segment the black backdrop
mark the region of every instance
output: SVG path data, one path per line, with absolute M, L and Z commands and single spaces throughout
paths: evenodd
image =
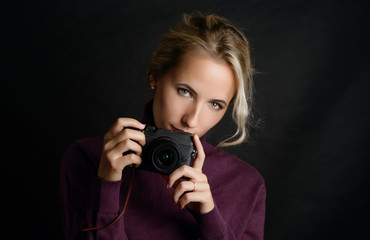
M 360 1 L 304 1 L 300 0 L 268 1 L 223 1 L 171 1 L 161 0 L 126 3 L 118 0 L 96 1 L 15 1 L 2 6 L 2 52 L 5 74 L 1 76 L 3 133 L 1 178 L 2 188 L 2 222 L 1 239 L 21 239 L 27 237 L 38 239 L 64 239 L 59 218 L 58 193 L 59 166 L 62 154 L 73 140 L 84 137 L 103 134 L 118 116 L 141 118 L 143 105 L 152 97 L 145 83 L 145 72 L 148 59 L 163 34 L 180 19 L 182 13 L 196 11 L 217 13 L 226 17 L 243 29 L 251 43 L 256 69 L 260 72 L 255 76 L 257 117 L 260 121 L 260 127 L 253 130 L 251 143 L 227 149 L 255 166 L 265 178 L 267 189 L 265 239 L 368 239 L 369 208 L 366 196 L 369 188 L 367 176 L 369 171 L 368 128 L 369 91 L 368 6 Z M 210 134 L 209 138 L 212 143 L 231 133 L 224 130 L 234 128 L 227 117 L 223 121 L 227 128 L 216 127 Z

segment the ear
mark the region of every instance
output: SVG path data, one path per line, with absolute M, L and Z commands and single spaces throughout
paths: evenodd
M 148 77 L 149 83 L 152 90 L 155 90 L 157 86 L 157 81 L 154 76 L 153 74 L 149 74 Z

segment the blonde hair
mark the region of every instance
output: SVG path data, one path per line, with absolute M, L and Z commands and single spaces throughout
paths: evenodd
M 253 88 L 252 76 L 254 71 L 251 61 L 248 42 L 244 34 L 235 27 L 227 20 L 219 16 L 213 14 L 209 15 L 195 14 L 192 15 L 184 14 L 182 19 L 177 26 L 169 31 L 164 37 L 153 54 L 149 64 L 147 73 L 148 79 L 152 76 L 156 78 L 163 76 L 180 62 L 182 56 L 186 53 L 194 50 L 201 51 L 217 59 L 222 59 L 233 69 L 236 79 L 236 92 L 233 101 L 232 117 L 237 126 L 235 134 L 218 144 L 218 146 L 225 147 L 240 144 L 250 135 L 246 125 L 250 123 Z

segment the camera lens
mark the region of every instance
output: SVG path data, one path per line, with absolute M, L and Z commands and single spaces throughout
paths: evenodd
M 169 173 L 173 171 L 175 169 L 179 162 L 179 149 L 176 143 L 170 139 L 166 138 L 164 139 L 157 139 L 153 145 L 152 144 L 151 155 L 152 163 L 155 168 L 160 172 L 165 173 Z
M 163 150 L 165 151 L 159 153 L 158 156 L 158 162 L 162 165 L 166 166 L 170 166 L 173 161 L 174 155 L 173 157 L 173 153 L 167 150 Z

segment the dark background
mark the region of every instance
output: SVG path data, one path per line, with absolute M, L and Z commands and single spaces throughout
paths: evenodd
M 152 96 L 145 82 L 146 67 L 151 54 L 163 34 L 180 19 L 182 13 L 196 11 L 220 14 L 238 25 L 250 40 L 255 66 L 259 73 L 255 76 L 256 96 L 256 119 L 261 123 L 259 128 L 253 129 L 250 143 L 226 149 L 256 167 L 266 180 L 267 196 L 265 239 L 368 239 L 369 211 L 367 195 L 370 188 L 368 179 L 369 167 L 368 135 L 369 107 L 369 5 L 362 1 L 273 1 L 198 0 L 172 1 L 165 0 L 125 2 L 116 0 L 98 1 L 86 0 L 64 1 L 17 1 L 2 4 L 2 52 L 4 72 L 1 79 L 2 132 L 6 133 L 2 142 L 2 223 L 0 239 L 64 239 L 59 217 L 58 194 L 59 168 L 62 154 L 71 142 L 82 137 L 102 135 L 117 117 L 124 116 L 141 119 L 143 106 Z M 227 117 L 222 121 L 227 127 L 218 127 L 208 135 L 212 143 L 232 133 L 233 126 Z

